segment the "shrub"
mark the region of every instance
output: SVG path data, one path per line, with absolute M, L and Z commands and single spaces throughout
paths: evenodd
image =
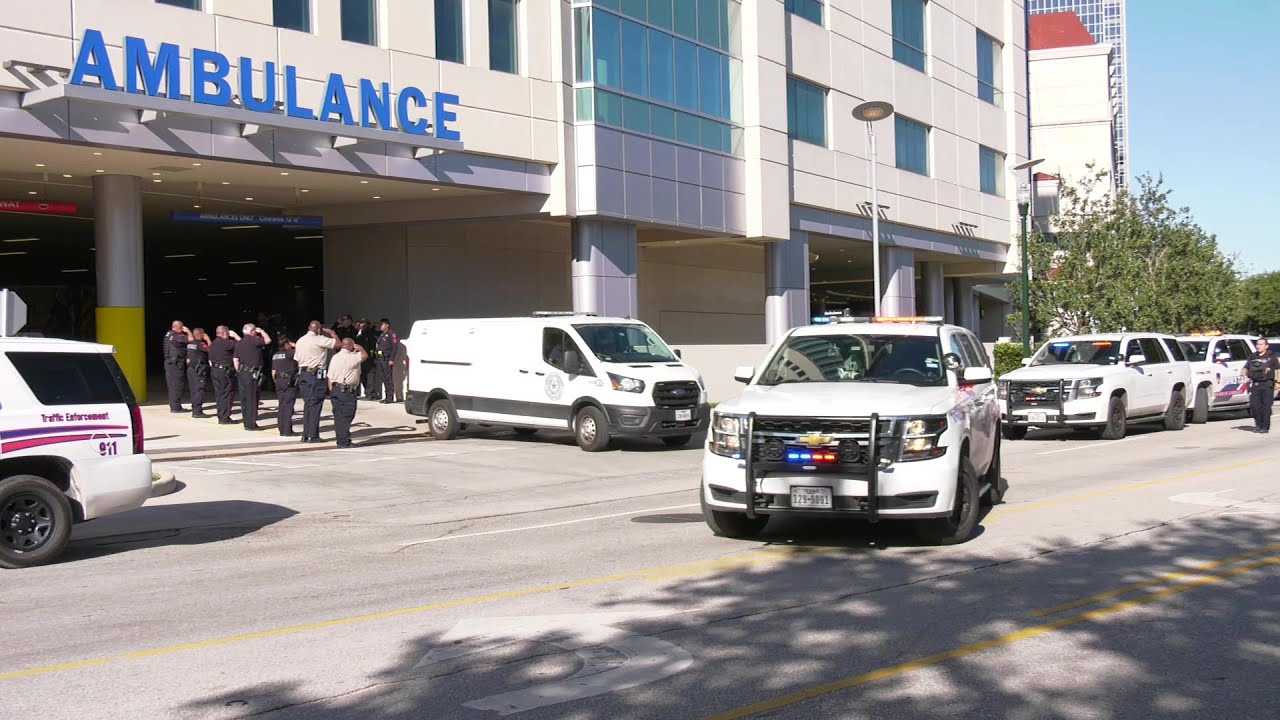
M 999 377 L 1020 367 L 1024 355 L 1021 343 L 997 343 L 993 350 L 995 366 L 995 376 Z

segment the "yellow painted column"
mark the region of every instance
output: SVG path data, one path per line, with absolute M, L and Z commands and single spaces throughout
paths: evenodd
M 132 176 L 98 175 L 93 178 L 95 253 L 97 288 L 96 326 L 98 342 L 115 346 L 117 360 L 138 400 L 145 403 L 147 395 L 145 352 L 144 281 L 141 184 L 139 179 Z

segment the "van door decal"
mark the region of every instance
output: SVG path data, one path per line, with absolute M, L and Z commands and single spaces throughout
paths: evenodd
M 549 372 L 544 383 L 544 391 L 548 399 L 554 401 L 558 401 L 563 397 L 565 386 L 564 378 L 558 372 Z

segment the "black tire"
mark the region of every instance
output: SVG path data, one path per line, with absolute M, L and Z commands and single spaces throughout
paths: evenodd
M 1008 488 L 1007 481 L 1002 477 L 1001 448 L 1001 441 L 997 438 L 993 458 L 987 472 L 983 475 L 982 483 L 988 486 L 987 492 L 983 494 L 982 501 L 986 506 L 993 506 L 1001 503 Z
M 428 429 L 434 440 L 447 441 L 456 439 L 461 429 L 455 406 L 448 398 L 438 400 L 432 403 L 428 411 Z
M 1187 420 L 1186 393 L 1183 389 L 1173 391 L 1164 416 L 1163 425 L 1165 430 L 1172 431 L 1179 431 L 1185 428 Z
M 60 556 L 69 541 L 74 518 L 70 502 L 63 492 L 46 479 L 31 475 L 18 475 L 0 481 L 0 568 L 14 569 L 31 567 L 50 563 Z
M 1001 432 L 1003 438 L 1012 441 L 1017 441 L 1022 440 L 1027 436 L 1028 428 L 1024 426 L 1017 426 L 1003 425 Z
M 539 431 L 535 428 L 519 427 L 515 427 L 513 430 L 514 434 L 520 437 L 530 437 L 534 435 Z
M 1194 406 L 1191 412 L 1190 422 L 1194 424 L 1204 424 L 1208 422 L 1209 416 L 1209 399 L 1208 388 L 1203 386 L 1196 389 Z
M 957 491 L 951 514 L 947 517 L 926 519 L 918 521 L 917 532 L 922 539 L 937 545 L 953 545 L 963 543 L 971 537 L 976 526 L 980 509 L 979 485 L 972 462 L 966 457 L 961 459 L 957 482 Z
M 718 536 L 739 539 L 751 539 L 759 536 L 767 524 L 769 519 L 768 515 L 757 515 L 753 518 L 748 518 L 744 512 L 720 511 L 709 507 L 704 495 L 701 499 L 701 507 L 706 523 L 713 533 Z M 700 488 L 699 493 L 706 491 Z
M 600 409 L 594 406 L 588 406 L 581 409 L 576 416 L 574 423 L 575 438 L 580 448 L 587 452 L 600 452 L 606 450 L 609 446 L 611 438 L 606 417 Z
M 662 437 L 661 439 L 664 445 L 670 448 L 679 448 L 687 446 L 692 439 L 693 435 L 680 435 L 676 436 L 670 436 Z
M 1119 396 L 1113 396 L 1110 400 L 1108 407 L 1107 423 L 1100 430 L 1099 437 L 1104 440 L 1119 440 L 1124 438 L 1127 430 L 1127 418 L 1123 401 Z

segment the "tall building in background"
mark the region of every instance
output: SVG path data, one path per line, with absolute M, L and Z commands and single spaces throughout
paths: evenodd
M 1127 186 L 1128 180 L 1127 163 L 1128 158 L 1127 91 L 1126 19 L 1126 0 L 1028 0 L 1027 9 L 1029 14 L 1065 12 L 1074 12 L 1097 43 L 1105 43 L 1111 46 L 1112 56 L 1111 97 L 1115 132 L 1116 184 L 1117 188 Z

